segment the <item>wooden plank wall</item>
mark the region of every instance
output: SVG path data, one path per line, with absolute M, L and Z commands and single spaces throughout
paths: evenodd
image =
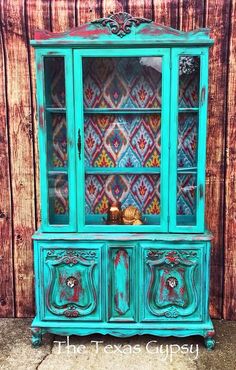
M 235 58 L 236 38 L 236 0 L 131 0 L 127 1 L 103 0 L 90 0 L 84 1 L 66 0 L 0 0 L 0 219 L 0 234 L 1 238 L 0 259 L 0 317 L 31 317 L 34 313 L 33 264 L 31 235 L 39 223 L 38 161 L 35 86 L 34 54 L 29 42 L 36 28 L 58 31 L 62 31 L 105 15 L 119 11 L 127 11 L 136 16 L 144 16 L 169 26 L 187 31 L 197 27 L 210 27 L 215 43 L 210 53 L 209 116 L 207 170 L 207 223 L 214 236 L 212 255 L 211 301 L 211 313 L 214 318 L 236 319 L 236 177 L 236 127 L 235 120 L 236 92 L 236 62 Z

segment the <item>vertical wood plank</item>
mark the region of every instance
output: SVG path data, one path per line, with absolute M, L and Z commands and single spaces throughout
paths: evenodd
M 87 0 L 85 1 L 77 1 L 76 10 L 76 16 L 79 25 L 92 21 L 105 15 L 102 13 L 103 8 L 102 4 L 102 0 Z
M 127 12 L 128 9 L 127 8 L 128 1 L 124 1 L 114 0 L 116 1 L 110 0 L 103 0 L 102 3 L 102 8 L 103 16 L 107 16 L 113 13 L 122 12 Z
M 76 16 L 75 9 L 76 5 L 75 0 L 51 0 L 50 4 L 51 8 L 51 27 L 53 32 L 63 32 L 71 28 L 75 27 L 76 23 Z
M 222 316 L 223 275 L 224 241 L 224 229 L 223 225 L 224 215 L 224 168 L 225 136 L 226 98 L 228 47 L 229 28 L 230 18 L 230 0 L 220 1 L 222 0 L 207 0 L 206 5 L 206 26 L 211 28 L 212 32 L 211 34 L 215 42 L 214 46 L 211 48 L 209 60 L 210 65 L 209 86 L 208 140 L 207 149 L 206 212 L 207 227 L 212 231 L 214 235 L 211 264 L 211 299 L 210 312 L 212 317 L 219 318 Z
M 204 14 L 204 0 L 180 0 L 179 3 L 179 29 L 185 31 L 189 31 L 193 29 L 199 28 L 204 26 L 205 19 Z
M 35 228 L 34 184 L 33 158 L 31 106 L 30 92 L 29 63 L 27 48 L 25 21 L 24 14 L 25 10 L 23 2 L 19 1 L 1 0 L 2 10 L 3 38 L 6 48 L 7 91 L 9 112 L 10 156 L 12 179 L 12 192 L 14 207 L 13 206 L 14 254 L 15 300 L 17 317 L 30 316 L 33 314 L 34 299 L 32 265 L 33 263 L 31 241 L 31 236 Z
M 233 1 L 231 17 L 231 29 L 229 49 L 228 77 L 227 108 L 227 127 L 226 150 L 226 162 L 225 195 L 225 231 L 224 229 L 225 251 L 224 298 L 223 313 L 224 319 L 232 320 L 236 320 L 236 295 L 235 291 L 236 283 L 236 122 L 236 116 L 235 112 L 236 102 L 236 33 L 236 27 L 235 23 L 236 17 L 236 2 Z
M 11 192 L 11 181 L 9 163 L 8 123 L 8 115 L 6 91 L 7 78 L 6 77 L 6 62 L 5 58 L 6 46 L 3 41 L 2 32 L 3 23 L 1 21 L 0 30 L 0 189 L 1 187 L 0 196 L 0 238 L 1 242 L 0 259 L 0 317 L 14 317 L 14 293 L 13 268 L 12 245 L 12 215 Z M 2 8 L 0 15 L 2 20 Z
M 34 48 L 29 45 L 29 41 L 34 38 L 34 33 L 36 29 L 44 29 L 49 30 L 51 29 L 50 20 L 50 6 L 48 2 L 44 0 L 27 0 L 26 5 L 25 19 L 27 30 L 27 43 L 29 62 L 29 66 L 31 94 L 31 102 L 32 104 L 31 109 L 32 125 L 34 141 L 34 160 L 35 182 L 35 194 L 36 203 L 35 201 L 36 211 L 36 229 L 39 225 L 41 220 L 40 211 L 40 203 L 39 180 L 39 164 L 38 141 L 38 126 L 37 121 L 36 98 L 36 84 L 35 61 Z
M 153 19 L 154 14 L 153 13 L 153 7 L 152 0 L 148 0 L 138 1 L 138 2 L 135 0 L 129 0 L 127 10 L 128 8 L 128 13 L 136 17 L 144 17 L 149 19 Z
M 178 12 L 178 7 L 179 3 L 178 0 L 171 0 L 173 1 L 167 0 L 153 0 L 153 9 L 154 15 L 153 15 L 155 22 L 162 24 L 166 26 L 170 26 L 174 28 L 178 28 L 179 21 Z

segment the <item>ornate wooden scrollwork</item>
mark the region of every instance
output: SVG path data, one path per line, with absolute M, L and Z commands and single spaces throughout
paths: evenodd
M 164 316 L 168 318 L 175 318 L 179 316 L 188 316 L 194 313 L 198 306 L 198 298 L 196 284 L 195 270 L 198 263 L 198 253 L 195 251 L 184 250 L 162 251 L 157 249 L 153 250 L 146 250 L 146 262 L 150 270 L 150 277 L 147 295 L 147 303 L 149 311 L 156 316 Z
M 131 29 L 132 25 L 138 26 L 142 23 L 148 23 L 153 22 L 150 20 L 145 18 L 135 17 L 125 12 L 118 12 L 120 13 L 113 14 L 106 18 L 101 18 L 90 23 L 96 24 L 100 24 L 104 27 L 108 27 L 114 35 L 115 34 L 121 38 L 123 37 L 131 32 Z
M 94 269 L 97 264 L 98 256 L 97 251 L 84 249 L 78 250 L 70 249 L 66 250 L 54 249 L 48 251 L 46 255 L 46 262 L 49 270 L 49 280 L 46 298 L 46 304 L 49 311 L 55 315 L 63 315 L 69 318 L 74 318 L 79 316 L 83 316 L 91 314 L 97 306 L 97 294 L 95 286 L 95 282 Z

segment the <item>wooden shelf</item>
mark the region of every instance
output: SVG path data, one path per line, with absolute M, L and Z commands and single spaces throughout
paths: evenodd
M 62 108 L 46 107 L 46 111 L 50 113 L 66 113 L 66 108 Z
M 160 114 L 161 112 L 161 108 L 153 109 L 144 108 L 126 109 L 122 109 L 104 108 L 87 108 L 89 109 L 84 109 L 84 114 L 137 114 L 135 115 L 144 114 L 155 114 L 153 113 Z
M 94 167 L 86 167 L 85 169 L 85 173 L 88 174 L 106 175 L 121 174 L 159 174 L 160 172 L 160 167 L 131 167 L 123 168 L 115 167 L 111 168 L 101 167 L 98 168 Z

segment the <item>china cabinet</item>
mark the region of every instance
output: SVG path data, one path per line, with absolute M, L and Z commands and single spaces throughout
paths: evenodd
M 157 24 L 147 19 L 133 17 L 126 13 L 118 13 L 105 18 L 96 20 L 64 33 L 37 31 L 31 43 L 36 48 L 37 93 L 39 132 L 41 205 L 42 222 L 39 230 L 33 235 L 35 264 L 36 316 L 32 324 L 33 344 L 39 345 L 45 332 L 57 333 L 63 335 L 101 333 L 124 337 L 139 334 L 152 334 L 160 336 L 176 336 L 203 335 L 207 348 L 214 348 L 214 329 L 208 313 L 210 248 L 212 235 L 205 229 L 204 214 L 208 70 L 208 51 L 213 42 L 207 28 L 186 33 Z

